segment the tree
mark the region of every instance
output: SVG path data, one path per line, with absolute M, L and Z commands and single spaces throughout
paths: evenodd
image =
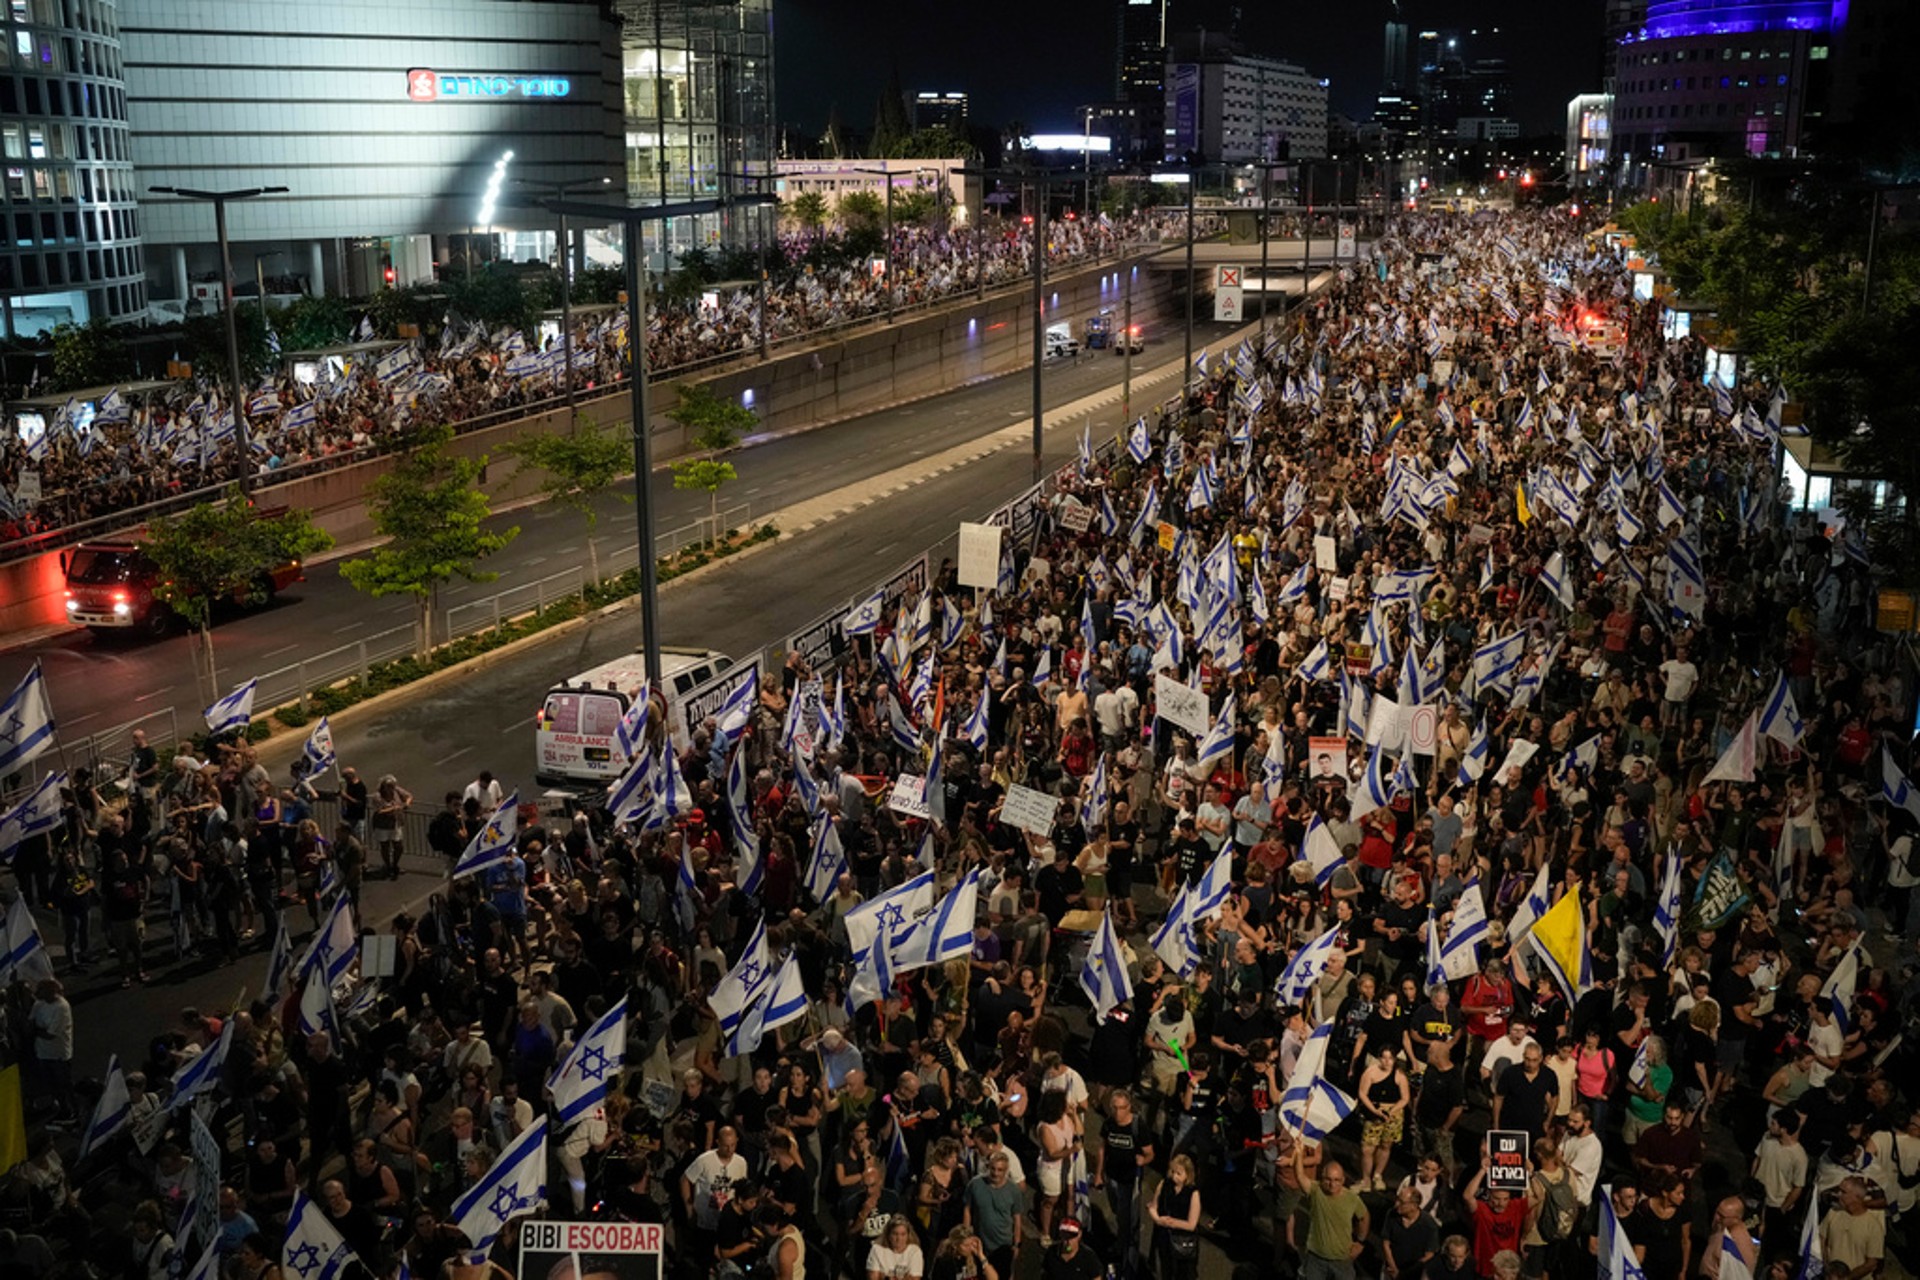
M 869 154 L 876 158 L 892 157 L 913 133 L 906 107 L 906 100 L 897 65 L 891 71 L 888 84 L 877 99 L 872 132 L 869 142 Z
M 824 195 L 816 191 L 802 191 L 786 203 L 785 210 L 788 218 L 808 233 L 817 232 L 826 221 L 828 210 Z
M 584 415 L 576 415 L 570 434 L 533 434 L 507 445 L 504 451 L 519 462 L 515 474 L 536 473 L 547 501 L 582 515 L 588 527 L 587 546 L 592 581 L 597 584 L 602 580 L 592 530 L 598 525 L 597 499 L 633 468 L 628 440 L 615 433 L 600 433 Z M 630 495 L 618 494 L 622 501 L 632 501 Z
M 530 338 L 536 331 L 537 314 L 515 269 L 491 263 L 473 273 L 470 279 L 462 274 L 443 285 L 452 312 L 469 320 L 478 320 L 491 330 L 501 328 L 516 329 Z
M 96 319 L 84 325 L 62 323 L 52 330 L 53 346 L 52 372 L 55 390 L 68 391 L 103 385 L 130 375 L 133 367 L 130 355 L 118 332 L 105 319 Z
M 897 194 L 895 198 L 894 216 L 897 224 L 933 224 L 938 217 L 939 207 L 936 193 L 927 189 L 917 187 Z
M 897 158 L 930 159 L 978 159 L 978 153 L 973 144 L 944 125 L 936 125 L 915 131 L 897 146 L 894 153 Z
M 332 295 L 310 295 L 296 300 L 274 314 L 274 326 L 286 351 L 319 349 L 343 342 L 352 331 L 354 321 L 343 299 Z
M 836 212 L 841 225 L 850 230 L 874 230 L 885 221 L 885 203 L 880 195 L 872 191 L 862 189 L 848 192 L 839 197 Z
M 714 542 L 718 542 L 722 531 L 719 520 L 718 491 L 724 484 L 738 477 L 732 463 L 718 460 L 717 455 L 737 446 L 745 433 L 759 424 L 752 411 L 719 397 L 707 387 L 680 384 L 678 404 L 667 415 L 687 431 L 690 443 L 704 455 L 672 464 L 676 489 L 706 491 L 709 495 Z
M 203 502 L 178 515 L 158 518 L 150 523 L 144 548 L 157 570 L 154 594 L 196 633 L 202 666 L 197 671 L 214 697 L 220 693 L 211 634 L 212 612 L 224 602 L 261 603 L 274 593 L 273 571 L 332 547 L 332 536 L 313 525 L 306 511 L 289 510 L 268 514 L 254 509 L 236 487 L 230 488 L 219 503 Z
M 355 588 L 377 598 L 397 594 L 413 595 L 419 607 L 417 651 L 424 657 L 432 645 L 432 617 L 441 585 L 457 577 L 472 582 L 491 582 L 499 575 L 478 568 L 476 563 L 506 547 L 519 533 L 518 526 L 495 532 L 483 527 L 490 514 L 489 501 L 475 485 L 488 460 L 457 457 L 447 451 L 454 433 L 444 425 L 422 430 L 392 470 L 369 485 L 368 511 L 376 532 L 387 541 L 367 555 L 343 562 L 341 572 Z

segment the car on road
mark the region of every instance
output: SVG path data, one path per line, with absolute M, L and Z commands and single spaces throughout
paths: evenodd
M 536 782 L 548 786 L 586 783 L 604 787 L 621 777 L 631 759 L 616 746 L 616 730 L 647 683 L 645 652 L 637 650 L 583 672 L 550 688 L 536 716 Z M 663 711 L 677 741 L 685 738 L 684 708 L 689 698 L 720 682 L 735 665 L 729 655 L 708 649 L 663 646 L 660 652 L 663 688 L 654 692 L 654 711 Z
M 1062 322 L 1048 327 L 1045 333 L 1045 343 L 1044 354 L 1046 359 L 1053 359 L 1077 356 L 1080 348 L 1079 342 L 1073 337 L 1070 325 Z
M 161 585 L 160 571 L 136 537 L 84 542 L 61 556 L 65 580 L 65 609 L 69 621 L 102 634 L 130 633 L 156 637 L 167 635 L 179 618 L 155 592 Z M 262 571 L 248 593 L 236 593 L 234 604 L 242 607 L 266 603 L 287 587 L 304 580 L 303 566 L 297 558 Z M 285 514 L 285 507 L 260 512 L 262 518 Z

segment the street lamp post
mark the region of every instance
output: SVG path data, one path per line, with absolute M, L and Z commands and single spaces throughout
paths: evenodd
M 215 214 L 216 232 L 222 259 L 222 292 L 229 371 L 232 382 L 232 406 L 238 462 L 237 470 L 238 484 L 244 498 L 250 491 L 251 448 L 246 413 L 245 392 L 239 359 L 235 311 L 234 283 L 226 209 L 227 202 L 285 193 L 290 189 L 283 186 L 274 186 L 214 191 L 168 186 L 149 187 L 151 193 L 211 203 Z
M 1185 278 L 1186 299 L 1184 337 L 1184 358 L 1182 378 L 1182 397 L 1183 415 L 1192 375 L 1192 360 L 1196 283 L 1194 276 L 1195 208 L 1195 189 L 1199 176 L 1197 166 L 1190 164 L 1187 171 Z
M 572 365 L 573 330 L 571 321 L 570 282 L 572 267 L 572 255 L 565 210 L 556 210 L 562 320 L 563 363 L 563 388 L 569 411 L 569 426 L 575 405 L 575 388 Z M 514 178 L 517 185 L 536 190 L 550 198 L 562 197 L 577 191 L 609 187 L 613 181 L 607 177 L 559 182 L 545 181 L 527 178 Z
M 641 587 L 644 659 L 650 683 L 657 688 L 661 685 L 661 652 L 658 634 L 658 579 L 654 548 L 654 515 L 650 492 L 651 454 L 649 396 L 645 346 L 646 309 L 642 230 L 645 222 L 700 215 L 738 204 L 766 204 L 778 201 L 773 195 L 725 199 L 711 199 L 638 207 L 594 203 L 558 197 L 545 201 L 548 210 L 623 225 L 627 302 L 630 407 L 634 455 L 634 498 Z

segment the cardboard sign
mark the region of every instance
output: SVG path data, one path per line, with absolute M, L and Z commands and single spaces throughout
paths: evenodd
M 1373 656 L 1373 646 L 1362 642 L 1352 642 L 1345 645 L 1345 667 L 1348 673 L 1364 677 L 1371 671 Z
M 961 586 L 990 590 L 996 588 L 1001 557 L 1002 528 L 996 525 L 962 522 L 959 527 L 957 562 L 958 581 Z
M 1485 545 L 1492 541 L 1494 533 L 1491 527 L 1483 524 L 1472 524 L 1469 529 L 1467 535 L 1467 542 L 1472 545 Z
M 1450 384 L 1454 374 L 1455 362 L 1449 359 L 1438 359 L 1433 362 L 1432 369 L 1432 378 L 1435 383 L 1441 386 L 1446 386 Z
M 1313 541 L 1316 568 L 1324 573 L 1333 574 L 1338 572 L 1337 545 L 1335 538 L 1328 535 L 1315 535 Z
M 930 811 L 924 799 L 925 778 L 903 773 L 897 776 L 890 789 L 887 805 L 889 809 L 909 817 L 924 820 L 930 819 Z
M 539 1280 L 557 1280 L 560 1276 L 578 1280 L 658 1280 L 662 1274 L 663 1229 L 659 1224 L 612 1221 L 522 1221 L 519 1228 L 519 1275 Z M 732 1195 L 715 1187 L 714 1196 L 724 1201 Z
M 1058 809 L 1058 799 L 1051 795 L 1013 783 L 1009 786 L 1000 816 L 1000 822 L 1043 838 L 1050 836 Z
M 1346 781 L 1348 774 L 1348 740 L 1344 737 L 1309 737 L 1308 774 L 1310 781 Z
M 1175 547 L 1177 535 L 1177 529 L 1172 523 L 1163 521 L 1157 525 L 1158 544 L 1163 550 L 1172 551 Z
M 1438 709 L 1429 703 L 1412 708 L 1409 719 L 1408 733 L 1414 754 L 1431 757 L 1436 753 L 1437 737 Z
M 43 497 L 40 473 L 36 471 L 24 470 L 18 476 L 14 496 L 18 501 L 26 503 L 38 503 Z
M 1525 1131 L 1491 1130 L 1487 1135 L 1490 1157 L 1490 1162 L 1484 1184 L 1488 1191 L 1502 1190 L 1525 1195 L 1529 1178 L 1529 1134 Z
M 1059 515 L 1059 522 L 1061 527 L 1073 533 L 1080 534 L 1086 533 L 1092 521 L 1093 510 L 1086 504 L 1071 495 L 1064 499 Z
M 1162 674 L 1156 675 L 1154 691 L 1157 716 L 1183 729 L 1197 738 L 1205 735 L 1211 727 L 1208 699 L 1204 693 L 1188 686 L 1180 681 Z
M 1327 591 L 1329 600 L 1333 602 L 1344 602 L 1348 597 L 1350 588 L 1349 577 L 1335 577 L 1329 580 Z
M 1376 694 L 1372 700 L 1364 739 L 1368 746 L 1384 746 L 1391 751 L 1398 751 L 1406 739 L 1411 709 L 1388 697 Z

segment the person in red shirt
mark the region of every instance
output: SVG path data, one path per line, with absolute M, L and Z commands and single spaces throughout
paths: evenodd
M 1479 1042 L 1482 1050 L 1492 1041 L 1504 1035 L 1514 1006 L 1514 988 L 1499 959 L 1490 956 L 1483 965 L 1481 972 L 1470 978 L 1462 994 L 1461 1010 L 1467 1017 L 1467 1031 Z
M 1375 810 L 1363 816 L 1360 823 L 1362 831 L 1358 852 L 1359 863 L 1365 870 L 1362 875 L 1370 883 L 1377 886 L 1382 883 L 1393 862 L 1393 845 L 1388 829 L 1391 820 L 1382 810 Z
M 1464 1195 L 1471 1208 L 1473 1251 L 1477 1274 L 1484 1280 L 1492 1280 L 1495 1274 L 1493 1258 L 1503 1250 L 1523 1254 L 1522 1244 L 1528 1213 L 1527 1201 L 1504 1189 L 1491 1190 L 1483 1200 L 1477 1198 L 1490 1164 L 1490 1155 L 1483 1149 L 1481 1165 L 1465 1189 Z

